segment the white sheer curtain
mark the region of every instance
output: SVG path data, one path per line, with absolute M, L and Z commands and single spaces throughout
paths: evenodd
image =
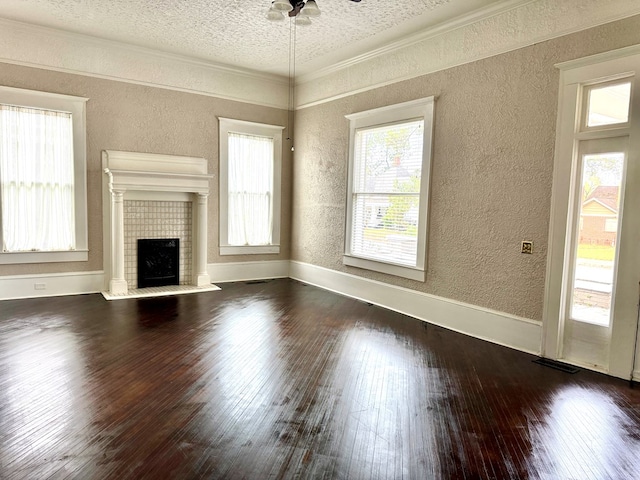
M 75 246 L 73 135 L 71 113 L 4 105 L 0 105 L 0 202 L 2 209 L 2 228 L 3 250 L 8 252 L 73 250 Z
M 272 241 L 272 211 L 274 154 L 273 138 L 267 137 L 229 133 L 228 141 L 229 169 L 228 190 L 228 236 L 230 245 L 269 245 Z

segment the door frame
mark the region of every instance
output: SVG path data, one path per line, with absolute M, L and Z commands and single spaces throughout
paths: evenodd
M 570 273 L 571 243 L 567 241 L 575 212 L 573 201 L 576 180 L 575 169 L 577 164 L 579 141 L 591 138 L 601 138 L 602 132 L 579 132 L 583 106 L 582 96 L 583 86 L 627 77 L 631 79 L 632 86 L 630 116 L 629 123 L 624 126 L 608 128 L 606 136 L 628 136 L 627 178 L 639 178 L 640 166 L 640 45 L 629 47 L 562 63 L 555 66 L 560 70 L 560 77 L 550 221 L 542 330 L 542 356 L 557 360 L 564 360 L 562 353 L 564 326 L 564 314 L 567 310 L 567 300 L 566 287 Z M 612 327 L 608 367 L 598 368 L 591 365 L 579 365 L 621 378 L 629 379 L 633 373 L 635 379 L 640 379 L 640 367 L 633 365 L 633 351 L 636 344 L 640 271 L 640 253 L 634 260 L 634 277 L 618 278 L 617 293 L 635 301 L 629 303 L 634 307 L 624 312 L 625 321 L 616 321 Z M 640 204 L 640 187 L 626 192 L 622 211 L 633 212 Z M 632 254 L 633 244 L 622 245 L 622 238 L 620 254 Z

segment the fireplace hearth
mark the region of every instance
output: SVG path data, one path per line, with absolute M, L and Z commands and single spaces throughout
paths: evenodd
M 137 239 L 138 249 L 137 255 L 138 261 L 138 288 L 156 287 L 179 284 L 179 238 L 170 238 L 168 239 Z

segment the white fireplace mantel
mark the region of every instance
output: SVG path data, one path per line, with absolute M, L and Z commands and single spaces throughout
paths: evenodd
M 210 179 L 214 176 L 207 174 L 207 161 L 203 158 L 106 150 L 102 152 L 103 182 L 103 215 L 105 288 L 110 295 L 122 295 L 127 293 L 129 289 L 125 276 L 124 243 L 124 196 L 144 192 L 153 193 L 156 200 L 162 200 L 165 195 L 169 200 L 173 194 L 184 194 L 193 202 L 194 215 L 193 220 L 193 285 L 198 287 L 211 284 L 207 269 L 207 201 Z

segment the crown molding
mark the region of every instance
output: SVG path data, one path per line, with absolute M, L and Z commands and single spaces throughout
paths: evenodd
M 640 54 L 640 45 L 634 45 L 622 48 L 572 60 L 556 64 L 555 67 L 561 71 L 574 69 L 594 64 Z
M 277 108 L 288 108 L 288 79 L 281 76 L 253 71 L 123 43 L 0 18 L 0 62 L 88 76 L 186 92 Z
M 478 10 L 468 15 L 324 69 L 298 77 L 296 88 L 296 109 L 303 109 L 402 81 L 491 57 L 528 46 L 640 14 L 640 0 L 611 0 L 605 4 L 598 0 L 564 0 L 560 3 L 549 0 L 514 0 L 497 6 Z M 567 19 L 566 11 L 580 12 Z
M 490 5 L 449 21 L 410 35 L 398 40 L 335 64 L 297 77 L 297 83 L 301 84 L 325 77 L 384 55 L 396 53 L 400 50 L 417 44 L 456 29 L 467 27 L 478 22 L 533 2 L 539 0 L 508 0 L 507 2 Z
M 640 0 L 610 0 L 604 3 L 599 0 L 510 0 L 471 13 L 447 23 L 428 29 L 346 61 L 298 77 L 296 84 L 296 108 L 301 109 L 490 57 L 614 21 L 640 14 Z M 0 18 L 0 62 L 180 91 L 270 107 L 285 109 L 289 106 L 289 82 L 285 77 L 215 63 L 123 43 Z M 572 16 L 567 16 L 566 11 L 577 12 Z

